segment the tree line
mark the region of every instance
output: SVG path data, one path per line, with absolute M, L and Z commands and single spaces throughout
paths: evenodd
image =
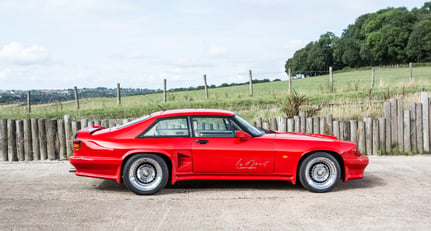
M 373 13 L 365 14 L 357 18 L 354 24 L 349 24 L 340 37 L 331 32 L 323 33 L 318 40 L 309 43 L 303 48 L 296 51 L 293 57 L 287 60 L 285 65 L 286 73 L 290 67 L 292 73 L 300 73 L 310 75 L 317 75 L 328 72 L 328 67 L 332 66 L 334 70 L 339 70 L 345 68 L 355 68 L 369 66 L 387 65 L 414 62 L 415 63 L 431 62 L 431 2 L 425 2 L 421 8 L 414 8 L 410 11 L 404 7 L 383 9 Z

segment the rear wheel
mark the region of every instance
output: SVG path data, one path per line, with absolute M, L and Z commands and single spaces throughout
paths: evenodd
M 300 167 L 299 174 L 299 179 L 302 185 L 308 190 L 314 192 L 327 192 L 331 190 L 338 184 L 340 177 L 341 172 L 339 163 L 333 156 L 328 153 L 322 152 L 317 152 L 319 153 L 314 153 L 304 159 Z
M 167 183 L 169 177 L 169 173 L 168 168 L 164 160 L 159 156 L 152 154 L 140 154 L 131 157 L 126 163 L 123 170 L 123 180 L 126 186 L 132 191 L 137 194 L 142 195 L 146 195 L 153 194 L 159 191 L 165 187 Z

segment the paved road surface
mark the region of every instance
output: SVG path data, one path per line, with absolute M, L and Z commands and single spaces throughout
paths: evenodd
M 366 170 L 366 177 L 361 180 L 355 180 L 340 184 L 333 192 L 323 194 L 311 193 L 288 182 L 273 182 L 203 181 L 183 182 L 167 189 L 154 196 L 138 196 L 127 190 L 124 186 L 111 181 L 80 177 L 67 173 L 71 165 L 67 162 L 0 163 L 0 230 L 196 230 L 338 230 L 431 230 L 431 154 L 419 156 L 404 156 L 370 157 L 370 164 Z

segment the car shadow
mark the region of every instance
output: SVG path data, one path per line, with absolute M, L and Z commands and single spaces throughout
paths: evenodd
M 385 185 L 386 185 L 386 183 L 383 178 L 382 178 L 377 175 L 371 173 L 367 173 L 364 178 L 360 179 L 358 179 L 350 180 L 344 183 L 340 182 L 334 190 L 335 191 L 342 191 L 346 190 L 359 189 L 364 188 L 362 189 L 368 188 L 381 187 Z
M 264 190 L 271 189 L 275 190 L 280 189 L 280 190 L 293 189 L 298 188 L 290 182 L 286 181 L 252 181 L 254 180 L 248 181 L 224 180 L 191 180 L 189 181 L 181 181 L 176 183 L 172 185 L 167 186 L 167 188 L 178 189 L 190 188 L 195 189 L 212 189 L 210 188 L 219 189 L 249 189 Z
M 161 193 L 164 194 L 183 192 L 197 191 L 211 189 L 242 189 L 265 190 L 272 190 L 305 191 L 305 189 L 298 183 L 295 185 L 288 181 L 252 181 L 210 180 L 191 180 L 189 181 L 183 181 L 177 182 L 173 185 L 169 184 L 166 187 Z M 379 187 L 384 186 L 386 183 L 382 178 L 376 175 L 368 173 L 363 179 L 350 180 L 345 183 L 340 181 L 336 188 L 332 191 L 342 191 L 355 189 Z M 109 180 L 101 180 L 100 183 L 94 185 L 97 190 L 120 192 L 128 192 L 129 190 L 123 183 L 119 184 L 115 181 Z
M 123 183 L 119 184 L 116 181 L 112 180 L 101 180 L 101 182 L 95 185 L 95 188 L 98 190 L 106 191 L 123 192 L 123 191 L 125 192 L 129 191 L 125 185 Z

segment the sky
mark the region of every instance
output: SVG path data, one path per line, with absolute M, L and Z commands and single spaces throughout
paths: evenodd
M 163 79 L 167 79 L 168 88 L 186 87 L 203 85 L 203 75 L 206 74 L 208 85 L 216 84 L 244 82 L 248 81 L 250 69 L 255 79 L 288 79 L 283 67 L 286 60 L 292 57 L 295 51 L 303 47 L 308 43 L 319 39 L 320 35 L 330 31 L 338 36 L 361 15 L 389 7 L 421 8 L 425 1 L 409 0 L 334 0 L 330 1 L 312 0 L 219 0 L 215 1 L 197 0 L 175 0 L 156 1 L 134 0 L 0 0 L 0 90 L 60 89 L 106 87 L 114 89 L 119 82 L 122 88 L 138 88 L 161 89 L 163 85 Z

